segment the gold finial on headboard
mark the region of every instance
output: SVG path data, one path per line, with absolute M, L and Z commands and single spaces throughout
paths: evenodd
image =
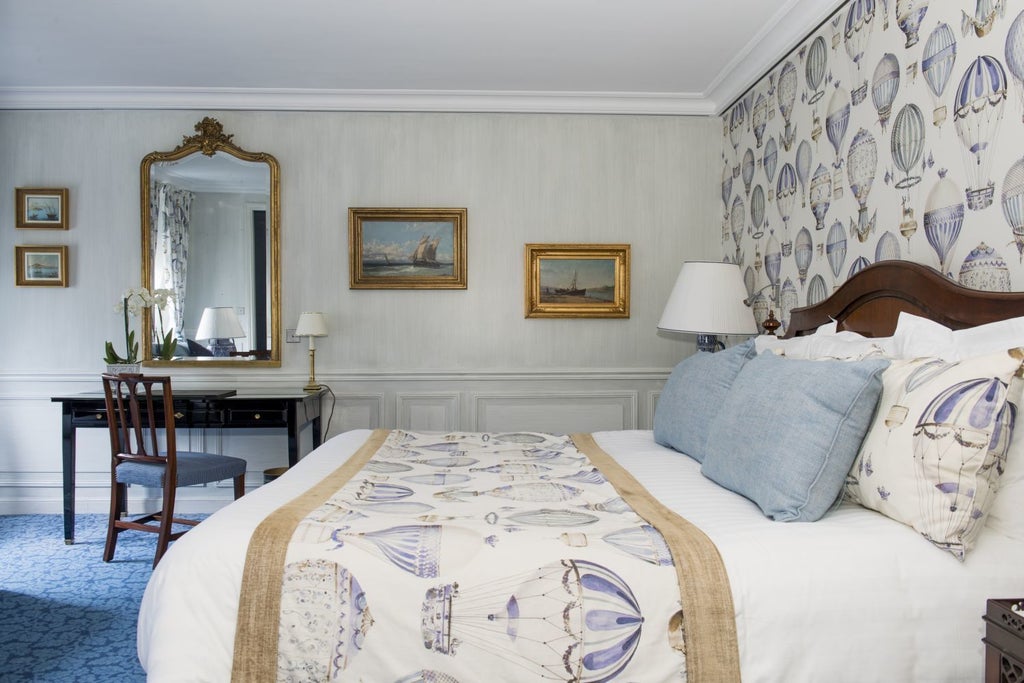
M 775 318 L 773 310 L 769 310 L 768 316 L 762 325 L 765 334 L 774 336 L 778 328 L 781 328 L 781 323 Z

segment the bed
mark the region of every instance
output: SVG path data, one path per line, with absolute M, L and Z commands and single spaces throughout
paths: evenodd
M 791 312 L 786 339 L 758 353 L 732 346 L 715 362 L 743 363 L 720 390 L 724 399 L 694 401 L 693 375 L 721 383 L 721 372 L 683 361 L 665 385 L 653 431 L 621 431 L 567 436 L 523 433 L 431 435 L 354 430 L 329 439 L 284 475 L 222 509 L 174 544 L 152 575 L 139 612 L 139 657 L 151 681 L 221 681 L 234 680 L 314 679 L 310 665 L 338 680 L 471 682 L 475 680 L 770 681 L 981 681 L 984 664 L 982 615 L 986 599 L 1024 596 L 1024 439 L 1011 439 L 1020 393 L 1020 357 L 1007 350 L 1023 344 L 1024 295 L 967 291 L 927 268 L 904 262 L 884 262 L 864 269 L 821 304 Z M 773 465 L 753 482 L 741 480 L 771 454 L 799 464 L 805 446 L 780 422 L 820 385 L 833 390 L 855 366 L 863 433 L 845 462 L 829 450 L 829 466 L 783 473 L 794 480 L 809 477 L 815 492 L 792 503 L 769 486 L 781 467 Z M 894 391 L 885 373 L 900 372 L 900 392 L 962 367 L 973 382 L 976 345 L 1007 347 L 979 354 L 1000 378 L 971 394 L 998 398 L 983 439 L 963 429 L 950 436 L 893 416 L 914 397 Z M 899 478 L 923 461 L 916 445 L 889 464 L 882 454 L 905 445 L 916 431 L 921 443 L 968 445 L 981 455 L 974 468 L 988 484 L 960 481 L 958 495 L 984 499 L 984 513 L 972 508 L 953 525 L 927 502 L 934 489 L 950 498 L 949 476 L 916 492 L 922 511 L 903 506 Z M 441 516 L 485 536 L 473 559 L 433 561 L 393 532 L 433 528 Z M 388 517 L 386 539 L 359 526 L 375 523 L 367 508 L 388 501 L 366 493 L 408 483 L 404 478 L 421 480 L 427 492 L 392 501 L 429 500 L 430 509 L 411 504 L 407 518 Z M 486 596 L 506 567 L 476 570 L 478 558 L 536 532 L 514 555 L 555 571 L 524 576 Z M 340 623 L 328 626 L 332 638 L 306 634 L 325 617 L 309 581 L 338 585 Z M 301 543 L 322 545 L 348 569 L 309 578 L 316 561 L 296 556 Z M 267 633 L 287 652 L 323 639 L 327 651 L 306 653 L 313 665 L 281 664 Z M 352 488 L 347 499 L 323 492 L 309 509 L 295 511 L 295 502 L 339 475 Z M 531 599 L 566 591 L 567 578 L 579 578 L 581 589 L 538 619 Z M 611 485 L 633 508 L 623 513 L 605 488 L 568 500 L 565 490 Z M 743 430 L 714 417 L 694 421 L 709 406 L 719 413 L 741 410 Z M 409 625 L 391 625 L 387 600 L 416 612 Z M 812 374 L 765 389 L 745 376 L 774 382 L 797 366 Z M 291 547 L 261 545 L 276 525 L 294 539 Z M 541 468 L 561 460 L 576 462 L 572 480 Z M 642 523 L 603 528 L 607 515 L 634 515 Z M 532 486 L 529 501 L 484 493 Z M 828 438 L 835 443 L 854 420 L 848 409 Z M 792 383 L 791 400 L 749 407 L 767 394 L 785 395 Z M 550 663 L 522 663 L 520 651 L 544 652 Z M 279 585 L 306 581 L 304 592 L 282 597 Z M 839 493 L 817 493 L 818 484 L 839 476 Z M 469 469 L 495 477 L 493 486 L 465 478 Z M 640 557 L 636 576 L 612 563 Z M 561 631 L 578 633 L 567 647 L 548 636 Z M 531 556 L 548 546 L 561 553 L 551 562 Z M 664 444 L 683 439 L 702 459 Z M 670 414 L 688 408 L 681 430 Z M 824 355 L 805 355 L 814 344 L 828 349 Z M 248 629 L 264 630 L 264 640 L 248 638 Z M 640 604 L 644 614 L 628 615 L 626 606 Z M 918 357 L 921 344 L 936 356 Z M 276 632 L 287 620 L 290 636 Z

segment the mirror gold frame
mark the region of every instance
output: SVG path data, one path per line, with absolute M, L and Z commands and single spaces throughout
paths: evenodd
M 268 255 L 270 311 L 270 359 L 261 359 L 242 357 L 191 357 L 162 360 L 153 357 L 151 342 L 139 344 L 145 366 L 186 367 L 232 367 L 237 368 L 280 367 L 282 337 L 281 314 L 280 243 L 280 181 L 279 164 L 273 156 L 267 153 L 246 151 L 232 142 L 233 135 L 223 133 L 223 125 L 211 117 L 205 117 L 195 125 L 196 135 L 183 136 L 183 142 L 173 150 L 168 152 L 154 151 L 143 158 L 140 170 L 142 281 L 144 287 L 153 288 L 153 274 L 150 207 L 151 170 L 154 163 L 179 161 L 196 153 L 211 157 L 219 151 L 243 161 L 267 164 L 270 172 L 269 203 L 267 214 L 270 246 Z M 144 309 L 142 319 L 142 340 L 153 340 L 153 317 L 151 309 Z

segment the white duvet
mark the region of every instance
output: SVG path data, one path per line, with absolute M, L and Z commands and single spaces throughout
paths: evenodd
M 594 433 L 596 441 L 668 507 L 703 529 L 719 549 L 728 572 L 735 606 L 742 675 L 745 682 L 852 681 L 981 681 L 984 667 L 983 621 L 986 599 L 1024 596 L 1024 545 L 987 528 L 963 564 L 935 547 L 911 529 L 872 511 L 846 504 L 814 523 L 780 523 L 767 520 L 754 504 L 704 478 L 696 461 L 656 444 L 649 430 Z M 264 516 L 336 468 L 368 438 L 369 430 L 354 430 L 330 439 L 281 477 L 219 511 L 175 543 L 154 572 L 143 598 L 138 625 L 138 653 L 150 681 L 230 681 L 238 593 L 249 536 Z

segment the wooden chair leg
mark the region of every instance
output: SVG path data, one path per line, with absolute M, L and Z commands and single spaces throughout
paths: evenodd
M 164 489 L 163 504 L 163 508 L 160 514 L 160 524 L 156 551 L 153 566 L 155 568 L 167 549 L 170 541 L 173 518 L 175 495 L 176 490 L 174 486 L 165 485 Z
M 103 557 L 103 562 L 109 562 L 112 560 L 116 546 L 117 536 L 120 530 L 116 528 L 115 523 L 120 517 L 126 503 L 126 485 L 118 483 L 112 479 L 111 488 L 110 515 L 109 516 L 107 533 Z
M 234 485 L 234 499 L 237 500 L 243 496 L 245 492 L 245 477 L 244 473 L 238 476 L 233 479 Z

